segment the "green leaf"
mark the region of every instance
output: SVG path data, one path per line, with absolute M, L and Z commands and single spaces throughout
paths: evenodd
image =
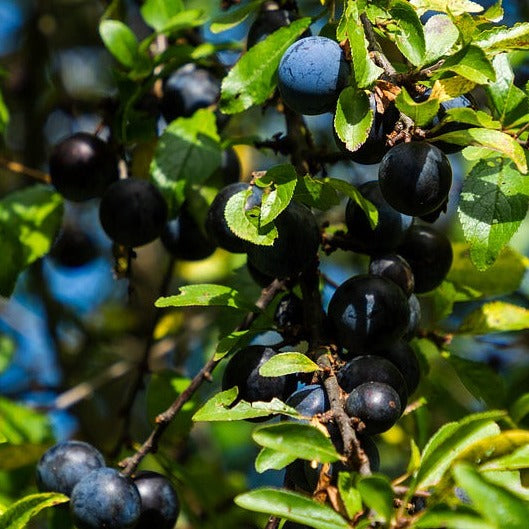
M 340 94 L 337 105 L 334 121 L 335 130 L 340 140 L 344 142 L 347 149 L 351 151 L 355 151 L 360 148 L 367 138 L 373 122 L 374 114 L 370 107 L 369 99 L 366 93 L 362 90 L 356 90 L 351 87 L 346 87 Z
M 458 16 L 467 13 L 480 13 L 485 9 L 477 3 L 470 0 L 410 0 L 410 4 L 415 7 L 419 15 L 421 15 L 430 10 L 441 12 Z
M 452 246 L 454 256 L 452 266 L 448 274 L 447 279 L 457 285 L 461 290 L 470 291 L 473 298 L 497 296 L 511 293 L 518 289 L 529 265 L 529 259 L 510 247 L 505 247 L 500 253 L 493 265 L 483 271 L 477 271 L 470 258 L 470 246 L 465 243 L 454 242 Z
M 383 69 L 375 65 L 369 54 L 368 44 L 362 24 L 359 17 L 358 8 L 357 3 L 347 2 L 347 6 L 340 24 L 344 27 L 342 32 L 340 27 L 337 33 L 341 32 L 345 34 L 338 36 L 339 40 L 343 40 L 347 36 L 349 42 L 352 62 L 352 67 L 355 84 L 358 88 L 368 88 L 378 79 L 383 72 Z
M 362 498 L 358 490 L 355 486 L 353 476 L 348 472 L 340 472 L 338 475 L 338 488 L 340 495 L 340 497 L 343 503 L 349 518 L 353 519 L 356 514 L 362 510 Z
M 473 167 L 464 182 L 458 211 L 465 238 L 470 245 L 470 257 L 478 270 L 484 270 L 493 264 L 500 252 L 519 228 L 527 213 L 527 197 L 529 193 L 529 181 L 518 172 L 511 161 L 499 157 L 495 159 L 490 158 L 479 162 Z
M 459 332 L 478 335 L 499 332 L 515 331 L 524 330 L 529 328 L 529 310 L 506 302 L 496 301 L 484 304 L 467 316 L 460 327 Z
M 62 222 L 63 208 L 63 201 L 60 195 L 50 187 L 42 185 L 35 185 L 12 193 L 4 197 L 0 202 L 0 273 L 0 295 L 6 297 L 10 296 L 14 288 L 18 275 L 28 266 L 36 260 L 48 253 Z
M 0 433 L 11 445 L 34 444 L 43 444 L 53 442 L 53 436 L 49 418 L 45 415 L 23 406 L 5 398 L 0 397 Z
M 13 444 L 7 443 L 0 444 L 0 471 L 10 471 L 36 464 L 47 449 L 51 446 L 51 442 L 38 444 L 26 442 L 24 443 Z
M 275 398 L 268 402 L 258 402 L 249 403 L 242 400 L 233 405 L 237 398 L 238 391 L 237 386 L 217 394 L 207 401 L 193 416 L 193 421 L 230 421 L 261 417 L 265 417 L 279 413 L 296 418 L 300 418 L 299 413 L 294 409 L 286 405 L 279 400 Z
M 253 330 L 247 329 L 240 331 L 234 331 L 224 337 L 218 342 L 215 355 L 215 360 L 219 360 L 232 352 L 241 348 L 248 344 L 249 342 L 254 336 L 262 331 L 259 329 Z
M 0 93 L 0 133 L 3 134 L 5 133 L 10 117 L 10 113 L 3 96 L 1 92 Z
M 438 113 L 440 106 L 440 99 L 431 96 L 427 101 L 416 103 L 403 86 L 395 100 L 395 104 L 400 111 L 410 117 L 414 121 L 417 126 L 424 126 L 429 124 Z
M 16 349 L 16 346 L 12 338 L 5 336 L 0 336 L 0 373 L 6 369 L 9 365 L 12 359 Z
M 252 192 L 251 189 L 239 191 L 229 199 L 226 205 L 224 214 L 229 228 L 235 235 L 242 239 L 258 245 L 271 246 L 278 235 L 277 229 L 272 222 L 262 226 L 259 222 L 259 217 L 251 210 L 246 210 L 247 201 Z
M 495 80 L 495 71 L 485 52 L 481 48 L 471 45 L 464 48 L 455 54 L 447 58 L 443 65 L 438 72 L 452 71 L 470 80 L 479 84 L 484 84 Z
M 228 114 L 238 113 L 254 105 L 263 103 L 272 95 L 277 83 L 277 69 L 282 56 L 290 45 L 307 29 L 311 22 L 311 18 L 302 18 L 285 27 L 281 28 L 254 46 L 243 55 L 223 80 L 220 103 L 221 111 Z
M 372 203 L 364 198 L 354 186 L 346 181 L 335 178 L 326 178 L 325 181 L 331 185 L 335 189 L 354 201 L 361 207 L 369 221 L 371 228 L 374 229 L 378 222 L 378 211 Z
M 513 27 L 498 27 L 482 32 L 474 42 L 474 43 L 489 54 L 499 53 L 507 51 L 520 50 L 527 50 L 529 47 L 529 22 L 523 22 L 514 25 Z
M 454 510 L 442 505 L 440 506 L 435 506 L 430 510 L 426 511 L 413 526 L 419 529 L 429 529 L 441 527 L 448 529 L 497 529 L 497 525 L 492 525 L 488 523 L 473 510 L 466 506 L 457 506 Z
M 316 529 L 349 529 L 350 527 L 346 520 L 330 507 L 320 503 L 305 495 L 281 489 L 261 488 L 239 495 L 234 500 L 237 505 L 248 510 L 270 514 L 282 518 L 303 524 Z
M 453 470 L 454 477 L 458 485 L 463 488 L 471 500 L 474 508 L 487 520 L 497 527 L 507 527 L 510 529 L 526 529 L 529 516 L 529 508 L 526 502 L 505 489 L 491 483 L 469 464 L 462 463 L 455 466 Z
M 115 58 L 124 66 L 129 68 L 133 67 L 138 57 L 138 50 L 139 44 L 137 38 L 129 27 L 121 21 L 108 19 L 101 22 L 99 28 L 100 35 L 106 47 Z
M 340 199 L 335 189 L 327 182 L 323 179 L 314 177 L 309 174 L 302 177 L 298 177 L 298 180 L 295 191 L 295 196 L 296 200 L 312 207 L 322 210 L 326 210 L 340 203 Z
M 392 516 L 394 509 L 393 505 L 394 493 L 389 480 L 386 476 L 380 475 L 365 476 L 357 482 L 357 487 L 363 501 L 367 506 L 375 511 L 377 515 L 376 519 L 388 523 Z
M 158 298 L 155 303 L 155 307 L 199 307 L 214 306 L 229 307 L 244 310 L 255 310 L 255 306 L 243 298 L 241 294 L 236 290 L 227 286 L 212 284 L 199 284 L 197 285 L 189 285 L 180 287 L 177 294 L 171 296 Z
M 295 352 L 284 352 L 273 356 L 262 365 L 259 369 L 259 375 L 270 377 L 277 376 L 281 376 L 294 373 L 304 372 L 306 373 L 318 371 L 320 369 L 316 363 L 314 362 L 304 354 Z
M 203 25 L 207 21 L 203 9 L 188 9 L 171 17 L 160 31 L 160 33 L 164 33 L 170 35 L 186 29 Z
M 45 508 L 52 507 L 69 501 L 68 497 L 59 493 L 42 493 L 26 496 L 9 507 L 0 517 L 0 527 L 3 529 L 21 529 L 25 528 L 32 518 Z
M 210 27 L 210 31 L 215 34 L 228 30 L 242 23 L 253 12 L 258 9 L 262 2 L 262 0 L 254 0 L 244 4 L 235 6 L 215 17 Z
M 263 447 L 257 456 L 255 462 L 255 467 L 257 472 L 262 473 L 268 470 L 280 470 L 297 459 L 297 456 L 275 450 L 270 448 Z
M 510 414 L 512 418 L 515 423 L 519 423 L 523 419 L 529 414 L 529 393 L 525 393 L 525 394 L 518 398 L 512 405 L 510 409 Z
M 448 16 L 440 14 L 441 15 L 435 15 L 429 18 L 424 27 L 425 47 L 426 47 L 424 60 L 424 64 L 430 64 L 447 55 L 456 43 L 459 37 L 459 32 L 457 27 Z
M 494 421 L 505 416 L 505 412 L 492 411 L 470 415 L 457 422 L 448 423 L 441 427 L 429 440 L 422 453 L 422 461 L 414 480 L 414 489 L 424 489 L 434 485 L 439 481 L 457 457 L 461 453 L 469 446 L 479 440 L 499 433 L 500 429 Z
M 279 216 L 286 208 L 289 205 L 294 193 L 297 183 L 297 175 L 293 166 L 288 163 L 283 165 L 275 166 L 266 171 L 266 175 L 257 181 L 257 185 L 274 183 L 274 189 L 270 192 L 264 194 L 261 205 L 260 222 L 263 226 L 271 222 Z
M 442 123 L 443 124 L 450 122 L 466 123 L 480 128 L 497 129 L 497 130 L 501 129 L 501 123 L 492 119 L 490 115 L 482 111 L 469 108 L 455 108 L 447 110 L 445 118 L 444 116 Z
M 519 437 L 519 447 L 516 449 L 509 445 L 510 452 L 501 457 L 495 458 L 480 466 L 482 471 L 507 471 L 527 469 L 529 468 L 529 433 L 523 429 L 515 432 L 509 431 L 504 434 L 509 434 L 516 433 Z
M 297 422 L 282 422 L 280 423 L 264 426 L 255 430 L 252 435 L 255 442 L 262 446 L 303 459 L 312 460 L 316 460 L 323 463 L 338 461 L 340 457 L 336 451 L 332 442 L 321 430 L 311 425 Z
M 526 122 L 529 114 L 529 98 L 526 93 L 514 84 L 514 74 L 506 54 L 502 54 L 495 57 L 493 61 L 493 66 L 496 73 L 496 80 L 494 83 L 484 86 L 497 118 L 505 128 L 513 126 L 519 123 Z
M 185 191 L 187 187 L 204 183 L 221 164 L 221 152 L 219 138 L 217 131 L 215 114 L 211 110 L 205 109 L 199 109 L 190 118 L 179 118 L 169 124 L 159 139 L 151 165 L 150 169 L 152 180 L 162 193 L 168 205 L 171 218 L 175 216 L 185 199 Z
M 185 9 L 182 0 L 146 0 L 143 4 L 140 9 L 142 16 L 146 23 L 157 31 L 162 31 L 172 18 Z
M 505 386 L 502 378 L 489 366 L 481 362 L 473 361 L 464 358 L 450 353 L 445 352 L 443 355 L 453 367 L 457 375 L 464 385 L 475 397 L 483 400 L 489 407 L 500 406 L 504 406 L 505 396 Z
M 390 12 L 398 29 L 395 33 L 395 41 L 399 49 L 402 53 L 413 65 L 418 66 L 422 64 L 426 53 L 426 46 L 424 33 L 422 24 L 415 9 L 407 2 L 403 0 L 394 0 L 391 4 Z

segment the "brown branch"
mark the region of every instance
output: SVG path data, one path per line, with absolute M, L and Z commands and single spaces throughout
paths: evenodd
M 47 184 L 51 183 L 50 175 L 42 171 L 25 166 L 20 163 L 0 157 L 0 166 L 4 167 L 11 172 L 23 175 Z
M 398 75 L 396 70 L 385 55 L 376 37 L 376 35 L 370 20 L 365 13 L 361 13 L 360 17 L 369 46 L 370 51 L 373 53 L 377 65 L 384 69 L 386 75 L 391 81 Z
M 188 386 L 176 399 L 169 408 L 156 417 L 156 426 L 143 444 L 134 455 L 123 460 L 118 465 L 123 468 L 124 475 L 131 475 L 145 456 L 150 453 L 156 452 L 160 438 L 186 402 L 188 402 L 204 381 L 210 381 L 212 373 L 221 360 L 214 356 L 205 364 L 201 370 L 197 373 Z M 285 282 L 276 279 L 267 287 L 262 292 L 260 297 L 255 304 L 258 309 L 263 310 L 270 304 L 278 292 L 284 288 Z M 256 311 L 248 314 L 236 330 L 243 330 L 249 328 L 260 312 Z
M 270 517 L 264 529 L 277 529 L 281 520 L 280 518 L 274 516 L 270 516 Z

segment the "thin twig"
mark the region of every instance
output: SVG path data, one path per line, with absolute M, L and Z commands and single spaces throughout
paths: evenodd
M 28 167 L 20 163 L 0 157 L 0 166 L 4 167 L 8 170 L 14 173 L 23 175 L 47 184 L 51 183 L 50 175 L 42 171 Z
M 366 13 L 362 13 L 360 17 L 364 30 L 367 39 L 369 44 L 369 49 L 373 52 L 375 60 L 380 67 L 384 69 L 385 73 L 390 79 L 390 80 L 397 76 L 397 71 L 385 55 L 377 39 L 372 25 Z
M 157 416 L 156 421 L 156 426 L 143 444 L 134 455 L 123 460 L 118 465 L 123 468 L 124 475 L 131 475 L 145 456 L 150 453 L 154 453 L 157 449 L 159 440 L 167 428 L 186 402 L 188 402 L 204 381 L 211 381 L 211 374 L 214 370 L 221 360 L 213 356 L 194 377 L 188 386 L 176 399 L 169 408 Z M 262 292 L 260 297 L 255 304 L 258 309 L 263 310 L 270 304 L 278 292 L 284 289 L 285 282 L 276 279 L 267 287 Z M 256 311 L 248 314 L 236 330 L 243 330 L 249 328 L 260 312 Z
M 264 529 L 277 529 L 281 520 L 280 518 L 274 516 L 270 516 L 270 517 Z

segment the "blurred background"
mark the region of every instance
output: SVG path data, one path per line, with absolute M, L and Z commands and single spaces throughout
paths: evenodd
M 170 272 L 168 293 L 188 282 L 220 282 L 234 285 L 253 300 L 261 292 L 246 270 L 245 257 L 218 250 L 205 261 L 174 263 L 158 241 L 138 250 L 128 279 L 115 278 L 112 245 L 99 226 L 97 200 L 81 204 L 66 203 L 62 231 L 50 255 L 36 262 L 19 278 L 13 297 L 0 300 L 0 422 L 28 407 L 42 415 L 47 425 L 38 444 L 75 437 L 92 443 L 103 451 L 110 462 L 118 461 L 132 442 L 141 442 L 150 432 L 153 418 L 171 402 L 214 351 L 219 334 L 237 325 L 241 316 L 226 310 L 156 312 L 152 303 L 160 296 L 164 276 Z M 112 138 L 112 116 L 119 102 L 115 64 L 99 38 L 98 23 L 108 4 L 95 0 L 0 0 L 0 67 L 2 91 L 10 116 L 0 155 L 0 196 L 32 184 L 46 170 L 50 148 L 76 131 L 99 132 L 103 138 Z M 252 423 L 197 424 L 191 429 L 190 417 L 198 405 L 217 389 L 221 373 L 215 373 L 213 384 L 204 386 L 170 429 L 158 456 L 146 458 L 145 467 L 169 472 L 187 506 L 178 527 L 223 528 L 262 528 L 262 519 L 236 508 L 230 499 L 248 486 L 283 483 L 280 471 L 258 475 L 252 465 L 258 448 L 251 440 Z M 419 431 L 422 441 L 445 419 L 484 407 L 459 381 L 446 376 L 452 367 L 439 363 L 429 367 L 434 373 L 426 383 L 429 404 L 378 439 L 383 471 L 394 477 L 404 472 L 410 450 L 405 431 Z M 527 365 L 528 337 L 519 333 L 480 337 L 457 337 L 449 348 L 468 359 L 483 361 L 490 371 L 502 378 L 504 400 L 515 397 L 529 380 Z M 272 108 L 255 108 L 230 120 L 222 136 L 271 138 L 275 134 L 285 132 L 283 118 Z M 7 505 L 34 488 L 33 465 L 11 467 L 0 464 L 0 504 Z M 332 283 L 339 283 L 366 267 L 365 259 L 340 251 L 322 260 L 322 271 L 332 282 L 324 286 L 324 303 L 333 295 Z M 152 120 L 152 139 L 127 146 L 124 158 L 134 176 L 145 177 L 159 124 L 155 106 L 146 102 L 141 111 Z M 233 51 L 219 53 L 219 61 L 229 67 L 243 49 L 251 18 L 231 31 L 213 35 L 206 26 L 196 31 L 196 39 L 235 43 Z M 455 213 L 466 162 L 460 155 L 452 155 L 455 183 L 449 210 L 436 224 L 455 240 L 462 239 Z M 285 161 L 280 155 L 239 144 L 236 148 L 242 167 L 242 180 L 249 180 L 251 172 Z M 328 174 L 357 183 L 376 177 L 376 167 L 343 162 L 327 166 Z M 306 119 L 317 145 L 334 151 L 331 114 Z M 152 31 L 143 23 L 136 1 L 113 2 L 123 18 L 141 40 Z M 504 0 L 505 24 L 529 19 L 529 3 L 525 0 Z M 529 80 L 529 55 L 518 52 L 511 57 L 519 87 Z M 453 315 L 438 326 L 446 333 L 455 328 L 473 306 L 469 303 L 459 305 Z M 38 526 L 58 528 L 69 526 L 68 518 L 59 511 L 34 523 Z M 529 226 L 525 222 L 512 243 L 524 255 L 529 255 Z M 529 308 L 526 282 L 509 300 Z M 211 0 L 198 0 L 192 3 L 214 16 L 220 7 Z M 318 2 L 302 1 L 299 11 L 313 15 L 321 9 Z M 148 350 L 150 374 L 142 384 L 138 369 Z M 326 221 L 343 222 L 343 205 L 326 213 Z M 424 299 L 425 326 L 434 316 L 435 309 Z M 259 336 L 260 343 L 278 339 L 273 336 Z M 493 1 L 476 0 L 487 8 Z

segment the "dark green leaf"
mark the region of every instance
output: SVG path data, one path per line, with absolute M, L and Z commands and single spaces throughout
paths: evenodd
M 529 194 L 529 181 L 519 173 L 513 163 L 505 158 L 498 158 L 494 159 L 490 158 L 479 162 L 474 166 L 464 181 L 458 212 L 465 237 L 470 245 L 470 257 L 478 270 L 484 270 L 493 264 L 500 252 L 510 240 L 519 227 L 526 216 L 528 203 L 526 198 Z
M 2 94 L 0 91 L 0 132 L 1 134 L 5 133 L 10 117 L 10 113 L 8 107 L 7 107 Z
M 70 501 L 68 497 L 59 493 L 43 493 L 26 496 L 9 507 L 0 517 L 0 527 L 3 529 L 21 529 L 25 528 L 32 518 L 44 509 Z
M 6 336 L 0 336 L 0 373 L 6 369 L 10 363 L 14 354 L 16 347 L 14 341 L 10 337 Z
M 295 191 L 295 197 L 298 201 L 315 208 L 322 210 L 326 210 L 340 203 L 340 200 L 337 193 L 334 188 L 323 179 L 314 177 L 308 174 L 302 177 L 299 177 Z
M 2 272 L 0 276 L 0 295 L 7 297 L 11 295 L 17 278 L 23 269 L 48 252 L 61 226 L 63 211 L 63 201 L 59 194 L 49 187 L 41 185 L 34 185 L 6 196 L 0 201 L 0 268 Z
M 479 440 L 499 433 L 500 429 L 494 421 L 505 416 L 505 412 L 492 411 L 468 416 L 458 422 L 447 423 L 438 430 L 428 442 L 423 451 L 421 464 L 414 480 L 416 489 L 424 489 L 434 485 L 439 481 L 455 459 L 469 446 Z
M 429 64 L 434 62 L 449 53 L 457 41 L 459 34 L 458 28 L 447 15 L 434 15 L 428 19 L 424 27 L 424 31 L 426 50 L 424 60 L 424 64 Z
M 263 0 L 254 0 L 245 4 L 232 7 L 227 11 L 222 13 L 216 17 L 214 19 L 210 27 L 211 32 L 216 34 L 230 29 L 242 23 L 253 12 L 258 9 Z
M 500 407 L 504 405 L 505 397 L 505 388 L 503 380 L 491 367 L 484 363 L 470 360 L 464 358 L 450 353 L 443 353 L 443 356 L 450 362 L 458 376 L 468 390 L 477 398 L 482 399 L 490 407 Z
M 470 80 L 479 84 L 485 84 L 489 81 L 494 81 L 496 76 L 494 68 L 483 50 L 479 47 L 470 45 L 451 56 L 447 58 L 439 72 L 452 71 Z
M 380 475 L 374 475 L 361 478 L 358 482 L 357 487 L 364 503 L 370 508 L 374 510 L 377 515 L 376 519 L 387 522 L 391 519 L 394 509 L 393 505 L 394 493 L 389 480 L 386 476 Z
M 310 425 L 297 422 L 280 422 L 282 423 L 264 426 L 255 430 L 252 435 L 254 441 L 262 446 L 303 459 L 312 460 L 316 460 L 323 463 L 337 461 L 341 458 L 336 451 L 331 441 L 322 431 L 315 427 Z
M 265 376 L 280 376 L 294 373 L 305 372 L 314 372 L 319 370 L 319 366 L 304 354 L 295 352 L 284 352 L 273 356 L 262 365 L 259 370 L 260 375 Z
M 390 12 L 398 29 L 395 33 L 395 40 L 398 48 L 403 54 L 413 65 L 417 66 L 422 64 L 424 60 L 426 49 L 423 27 L 415 9 L 407 2 L 403 0 L 394 0 L 391 4 Z
M 460 291 L 466 291 L 471 298 L 487 297 L 508 294 L 518 289 L 529 265 L 528 259 L 510 247 L 505 247 L 500 253 L 497 259 L 492 266 L 484 271 L 477 271 L 470 258 L 470 248 L 467 243 L 452 243 L 454 257 L 451 270 L 446 278 L 458 286 Z
M 362 510 L 362 498 L 359 491 L 355 486 L 353 476 L 347 472 L 340 472 L 338 476 L 338 488 L 340 495 L 340 497 L 343 503 L 349 518 L 353 519 L 356 514 Z
M 272 95 L 277 83 L 277 69 L 282 56 L 290 45 L 307 29 L 311 22 L 311 18 L 302 18 L 285 27 L 281 28 L 254 46 L 243 55 L 222 82 L 222 90 L 220 102 L 220 107 L 223 112 L 229 114 L 238 113 L 254 105 L 263 103 Z
M 507 55 L 503 54 L 494 57 L 493 64 L 496 74 L 496 80 L 494 83 L 484 86 L 495 111 L 495 115 L 505 128 L 513 126 L 527 121 L 529 113 L 529 97 L 521 89 L 514 85 L 514 74 L 510 65 Z
M 440 107 L 440 101 L 438 98 L 432 97 L 425 101 L 420 103 L 416 103 L 403 86 L 395 101 L 397 108 L 403 113 L 410 117 L 414 121 L 417 126 L 423 126 L 428 125 L 437 114 Z
M 330 507 L 320 503 L 305 495 L 289 491 L 269 488 L 264 488 L 251 491 L 240 495 L 235 498 L 235 503 L 241 507 L 250 510 L 270 514 L 309 526 L 316 529 L 349 529 L 350 527 L 346 520 Z
M 510 409 L 510 414 L 514 422 L 518 423 L 524 419 L 529 413 L 529 393 L 525 393 L 525 394 L 518 398 L 512 405 Z
M 245 401 L 240 401 L 233 405 L 236 400 L 238 392 L 237 386 L 225 391 L 218 393 L 205 403 L 193 416 L 193 421 L 230 421 L 261 417 L 265 417 L 279 413 L 296 418 L 300 417 L 296 410 L 286 405 L 276 398 L 269 402 L 258 402 L 249 403 Z
M 152 27 L 157 31 L 161 31 L 168 23 L 172 18 L 185 9 L 182 0 L 146 0 L 140 8 L 142 16 L 146 23 Z
M 232 196 L 228 201 L 225 208 L 225 216 L 228 226 L 232 232 L 242 239 L 258 245 L 271 246 L 278 235 L 277 230 L 273 223 L 269 223 L 263 226 L 260 225 L 258 215 L 253 216 L 255 212 L 246 210 L 247 200 L 251 193 L 250 189 L 239 192 Z
M 242 297 L 238 291 L 232 288 L 225 286 L 213 284 L 199 284 L 179 287 L 179 292 L 175 295 L 160 298 L 155 302 L 155 306 L 160 307 L 199 307 L 214 306 L 229 307 L 237 309 L 247 310 L 256 309 L 253 305 Z
M 479 335 L 488 333 L 514 331 L 524 330 L 529 328 L 529 310 L 525 308 L 505 302 L 495 301 L 483 305 L 468 315 L 461 325 L 459 332 Z
M 185 198 L 185 191 L 188 186 L 201 184 L 207 180 L 219 166 L 221 161 L 221 150 L 216 125 L 216 117 L 211 110 L 199 109 L 189 118 L 178 118 L 167 127 L 159 139 L 150 169 L 153 182 L 159 188 L 167 202 L 171 216 L 175 215 Z
M 356 90 L 351 87 L 346 87 L 341 93 L 338 100 L 334 121 L 335 130 L 338 136 L 345 144 L 347 149 L 351 151 L 356 151 L 366 141 L 374 119 L 374 114 L 370 107 L 368 95 L 362 90 Z
M 262 473 L 268 470 L 280 470 L 297 459 L 297 456 L 265 447 L 263 447 L 257 456 L 255 462 L 255 467 L 258 473 Z
M 283 165 L 275 166 L 268 170 L 265 176 L 258 180 L 258 186 L 261 183 L 274 184 L 274 189 L 268 193 L 264 193 L 262 201 L 260 216 L 260 224 L 263 226 L 273 221 L 289 204 L 294 194 L 297 182 L 297 175 L 293 166 L 288 163 Z
M 505 51 L 520 50 L 527 50 L 529 47 L 529 22 L 517 23 L 512 27 L 496 27 L 480 34 L 478 38 L 473 42 L 484 50 L 489 54 L 500 53 Z
M 455 466 L 453 470 L 454 477 L 458 485 L 465 490 L 466 494 L 470 497 L 473 507 L 487 520 L 497 527 L 507 527 L 510 529 L 526 529 L 529 516 L 529 507 L 525 501 L 517 497 L 509 491 L 490 482 L 469 464 L 462 463 Z
M 422 529 L 432 529 L 442 527 L 449 529 L 497 529 L 497 525 L 492 525 L 488 523 L 474 511 L 468 507 L 464 506 L 458 506 L 454 509 L 450 509 L 445 506 L 435 506 L 430 510 L 425 512 L 423 516 L 414 524 L 414 527 Z
M 133 67 L 138 57 L 138 42 L 136 37 L 130 28 L 119 20 L 103 20 L 100 24 L 99 31 L 102 39 L 105 45 L 112 55 L 124 66 L 129 68 Z

